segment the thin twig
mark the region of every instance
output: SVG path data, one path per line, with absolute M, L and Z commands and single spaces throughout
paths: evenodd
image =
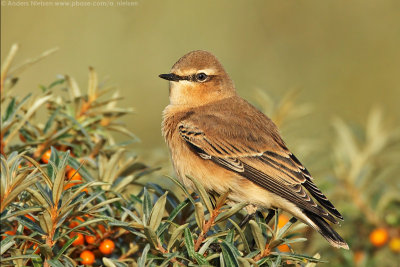
M 164 254 L 169 253 L 161 244 L 158 244 L 157 250 Z M 181 266 L 185 266 L 186 265 L 180 262 L 174 257 L 175 258 L 171 258 L 170 260 L 172 263 L 176 263 Z
M 269 244 L 267 243 L 264 250 L 262 251 L 252 259 L 257 262 L 259 260 L 269 255 L 270 253 L 270 251 Z
M 195 243 L 194 250 L 197 252 L 199 249 L 206 236 L 207 233 L 214 224 L 215 222 L 216 217 L 221 213 L 220 209 L 223 205 L 225 203 L 222 203 L 216 207 L 212 212 L 209 219 L 204 225 L 202 230 L 198 238 Z

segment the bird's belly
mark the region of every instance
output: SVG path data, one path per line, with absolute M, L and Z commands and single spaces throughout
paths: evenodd
M 171 149 L 171 153 L 173 165 L 179 179 L 186 187 L 194 189 L 194 185 L 186 176 L 190 176 L 199 181 L 206 190 L 215 192 L 221 194 L 227 191 L 233 184 L 235 180 L 233 175 L 226 170 L 218 166 L 210 160 L 203 159 L 192 151 L 183 143 L 180 142 L 176 145 L 172 147 L 175 149 Z
M 175 144 L 169 143 L 170 149 L 172 145 L 171 153 L 173 165 L 179 179 L 187 188 L 195 189 L 192 182 L 186 177 L 188 175 L 199 181 L 208 192 L 214 192 L 220 195 L 230 190 L 229 199 L 234 202 L 246 202 L 262 209 L 273 208 L 288 208 L 284 206 L 290 205 L 288 201 L 272 193 L 257 185 L 238 174 L 228 170 L 207 159 L 203 159 L 188 148 L 179 138 Z

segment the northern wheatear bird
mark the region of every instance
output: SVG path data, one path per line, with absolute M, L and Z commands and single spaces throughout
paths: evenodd
M 170 82 L 169 93 L 170 103 L 163 112 L 162 132 L 170 151 L 174 168 L 180 180 L 188 187 L 194 186 L 186 175 L 194 177 L 210 192 L 222 194 L 230 190 L 229 199 L 235 202 L 247 202 L 257 209 L 281 208 L 315 229 L 335 247 L 348 249 L 348 245 L 337 232 L 333 230 L 327 221 L 338 224 L 336 217 L 343 220 L 342 216 L 313 182 L 313 178 L 308 171 L 289 150 L 282 139 L 276 126 L 268 117 L 237 95 L 234 84 L 223 67 L 214 55 L 205 51 L 194 51 L 185 55 L 174 64 L 170 73 L 158 75 Z

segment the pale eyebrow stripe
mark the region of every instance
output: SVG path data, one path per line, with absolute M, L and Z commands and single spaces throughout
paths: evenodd
M 212 75 L 215 74 L 215 70 L 213 69 L 201 69 L 203 70 L 199 70 L 195 73 L 200 73 L 202 72 L 208 75 Z
M 190 69 L 186 70 L 183 72 L 181 71 L 177 73 L 177 75 L 182 76 L 190 76 L 199 73 L 205 73 L 207 75 L 213 75 L 217 72 L 213 69 L 207 68 L 209 69 L 203 69 L 199 70 L 195 69 Z

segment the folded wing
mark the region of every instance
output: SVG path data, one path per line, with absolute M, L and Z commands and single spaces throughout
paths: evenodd
M 262 123 L 264 120 L 268 127 L 264 125 L 244 124 L 240 129 L 232 123 L 232 119 L 228 122 L 223 116 L 219 117 L 208 114 L 206 118 L 202 119 L 197 117 L 189 118 L 181 122 L 178 126 L 179 133 L 189 147 L 203 159 L 210 160 L 231 171 L 237 173 L 258 185 L 296 204 L 298 207 L 336 223 L 336 219 L 332 215 L 343 220 L 341 215 L 332 204 L 313 182 L 311 175 L 295 156 L 289 151 L 280 137 L 275 125 L 264 115 L 256 114 L 264 118 L 254 119 L 255 123 Z M 319 205 L 315 203 L 306 190 L 321 204 Z M 215 123 L 202 123 L 211 121 Z

